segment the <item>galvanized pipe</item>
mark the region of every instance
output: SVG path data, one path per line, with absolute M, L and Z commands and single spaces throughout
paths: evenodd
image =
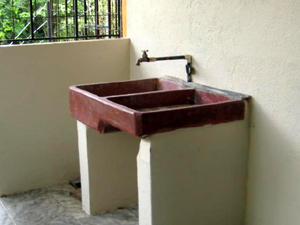
M 193 70 L 191 66 L 192 60 L 192 56 L 190 55 L 171 56 L 163 57 L 148 57 L 147 52 L 149 51 L 147 50 L 142 50 L 143 54 L 142 57 L 137 60 L 136 65 L 139 66 L 140 66 L 140 63 L 145 62 L 166 61 L 164 60 L 187 60 L 186 70 L 187 76 L 187 80 L 188 82 L 192 82 L 192 80 L 191 75 Z

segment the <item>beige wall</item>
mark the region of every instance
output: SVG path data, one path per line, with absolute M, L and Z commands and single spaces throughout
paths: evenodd
M 79 169 L 76 127 L 76 120 L 69 115 L 68 90 L 69 85 L 93 82 L 124 80 L 129 79 L 129 40 L 122 40 L 105 40 L 65 43 L 0 47 L 0 77 L 1 81 L 0 98 L 0 195 L 14 193 L 67 181 L 69 179 L 79 176 Z
M 193 64 L 197 72 L 193 78 L 195 82 L 252 95 L 252 115 L 248 191 L 248 205 L 246 221 L 248 225 L 292 225 L 299 224 L 300 186 L 300 94 L 299 90 L 300 76 L 300 2 L 296 0 L 278 0 L 256 1 L 236 0 L 230 1 L 216 0 L 212 1 L 202 0 L 167 0 L 163 1 L 155 0 L 129 0 L 128 5 L 128 36 L 131 40 L 131 78 L 153 77 L 167 75 L 185 78 L 184 62 L 168 62 L 144 63 L 139 67 L 135 67 L 135 59 L 141 56 L 141 49 L 150 49 L 149 56 L 162 56 L 184 54 L 193 54 Z

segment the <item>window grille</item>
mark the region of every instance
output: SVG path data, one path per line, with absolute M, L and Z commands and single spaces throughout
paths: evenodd
M 0 0 L 0 44 L 14 44 L 35 43 L 52 42 L 72 40 L 83 40 L 105 38 L 121 37 L 122 33 L 121 26 L 121 0 Z

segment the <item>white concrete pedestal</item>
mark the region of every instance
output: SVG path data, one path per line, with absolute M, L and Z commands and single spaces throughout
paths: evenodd
M 91 215 L 95 215 L 107 210 L 113 210 L 119 207 L 129 205 L 138 202 L 137 195 L 137 180 L 136 157 L 140 140 L 124 132 L 118 132 L 105 134 L 101 134 L 78 121 L 77 125 L 78 129 L 80 168 L 82 191 L 82 205 L 84 211 Z
M 248 123 L 246 120 L 216 125 L 193 128 L 182 129 L 165 133 L 157 134 L 145 139 L 141 140 L 139 153 L 137 158 L 138 166 L 139 210 L 139 225 L 244 225 L 246 201 L 246 190 L 248 147 Z

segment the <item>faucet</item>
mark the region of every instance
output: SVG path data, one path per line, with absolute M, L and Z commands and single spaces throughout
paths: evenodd
M 143 54 L 142 53 L 142 58 L 139 58 L 136 63 L 137 66 L 140 66 L 140 63 L 143 62 L 149 62 L 150 60 L 150 59 L 147 54 L 148 50 L 142 50 Z
M 192 82 L 191 76 L 193 69 L 191 66 L 192 60 L 192 56 L 190 55 L 173 56 L 161 57 L 148 57 L 148 53 L 147 55 L 148 50 L 142 50 L 142 54 L 143 53 L 141 58 L 137 59 L 136 63 L 137 67 L 138 65 L 139 67 L 142 62 L 151 62 L 167 60 L 179 60 L 184 59 L 182 60 L 187 60 L 186 70 L 187 76 L 187 80 L 188 82 Z

